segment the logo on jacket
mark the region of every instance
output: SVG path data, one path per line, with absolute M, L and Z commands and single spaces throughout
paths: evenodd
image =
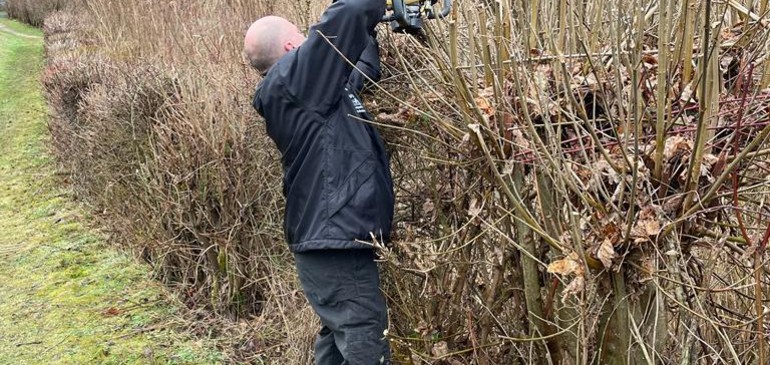
M 357 113 L 362 114 L 366 113 L 366 108 L 365 110 L 364 106 L 360 100 L 355 94 L 350 92 L 346 87 L 346 91 L 348 92 L 348 96 L 351 101 L 353 104 L 354 108 Z

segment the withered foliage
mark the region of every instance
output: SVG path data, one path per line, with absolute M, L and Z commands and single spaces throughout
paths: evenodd
M 420 232 L 394 248 L 395 255 L 415 278 L 410 288 L 400 279 L 390 282 L 403 293 L 420 291 L 422 297 L 447 298 L 425 308 L 408 298 L 400 307 L 423 342 L 420 354 L 411 348 L 412 358 L 485 363 L 554 361 L 564 363 L 694 363 L 705 357 L 736 364 L 766 358 L 764 314 L 765 286 L 764 247 L 767 242 L 768 218 L 764 207 L 768 105 L 765 79 L 754 70 L 762 67 L 766 30 L 758 23 L 707 22 L 700 39 L 714 39 L 707 44 L 696 44 L 687 58 L 651 43 L 649 28 L 667 28 L 689 21 L 686 14 L 669 14 L 666 20 L 653 5 L 632 14 L 631 23 L 615 18 L 621 8 L 603 4 L 569 7 L 581 23 L 594 16 L 608 19 L 606 28 L 541 28 L 544 35 L 527 39 L 526 26 L 537 27 L 542 18 L 508 17 L 505 1 L 496 9 L 464 8 L 457 21 L 432 29 L 450 44 L 434 43 L 420 55 L 433 66 L 414 66 L 407 53 L 397 65 L 399 75 L 409 68 L 411 93 L 380 116 L 402 128 L 419 132 L 401 135 L 407 156 L 418 150 L 421 175 L 407 174 L 407 190 L 422 185 L 422 209 L 406 232 Z M 753 16 L 740 7 L 697 7 L 718 14 Z M 440 339 L 459 349 L 441 357 L 431 350 L 442 343 Z M 691 35 L 673 32 L 669 40 L 682 40 Z M 531 22 L 511 31 L 507 25 Z
M 43 25 L 44 20 L 50 13 L 61 10 L 67 9 L 73 1 L 63 0 L 47 0 L 43 1 L 33 0 L 6 0 L 4 3 L 4 9 L 0 9 L 6 11 L 10 17 L 38 27 Z
M 280 162 L 249 104 L 249 95 L 256 82 L 240 61 L 229 64 L 215 59 L 219 50 L 212 50 L 203 60 L 210 63 L 206 71 L 193 64 L 173 64 L 157 58 L 135 58 L 104 50 L 87 17 L 58 12 L 47 19 L 45 30 L 47 63 L 43 81 L 52 114 L 49 125 L 54 150 L 82 200 L 90 204 L 110 228 L 115 242 L 132 250 L 152 265 L 158 278 L 172 286 L 197 319 L 191 329 L 203 335 L 220 337 L 235 362 L 288 355 L 299 363 L 305 362 L 314 324 L 295 283 L 291 260 L 281 236 Z M 130 52 L 122 46 L 108 45 L 113 51 Z

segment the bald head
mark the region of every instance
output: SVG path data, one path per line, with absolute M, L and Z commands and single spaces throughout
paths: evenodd
M 279 59 L 284 55 L 293 49 L 298 47 L 304 42 L 305 38 L 294 24 L 283 18 L 276 16 L 268 16 L 259 19 L 251 25 L 244 39 L 244 50 L 252 66 L 261 72 L 265 72 Z

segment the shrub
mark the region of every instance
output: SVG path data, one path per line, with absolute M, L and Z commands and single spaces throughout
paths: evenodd
M 56 11 L 65 9 L 73 5 L 76 1 L 64 0 L 5 0 L 5 9 L 10 17 L 18 20 L 38 27 L 42 26 L 45 19 L 48 15 Z
M 193 310 L 205 310 L 220 314 L 223 319 L 262 315 L 258 332 L 276 334 L 270 337 L 256 336 L 242 327 L 231 327 L 233 359 L 249 355 L 256 343 L 270 347 L 288 340 L 294 348 L 281 348 L 297 360 L 303 358 L 312 333 L 309 309 L 300 310 L 304 299 L 296 294 L 290 257 L 281 238 L 280 186 L 273 181 L 280 178 L 279 160 L 263 133 L 248 102 L 248 91 L 254 87 L 246 78 L 233 77 L 233 66 L 211 65 L 203 77 L 199 68 L 172 68 L 162 62 L 150 62 L 127 58 L 121 61 L 102 52 L 93 52 L 87 45 L 94 42 L 80 26 L 81 22 L 69 13 L 56 13 L 48 19 L 45 27 L 47 66 L 43 81 L 52 114 L 49 126 L 54 149 L 62 165 L 70 174 L 79 197 L 94 207 L 125 247 L 135 251 L 154 266 L 156 275 L 178 291 L 182 300 Z M 287 307 L 284 312 L 262 312 L 265 307 Z M 211 335 L 212 327 L 205 327 L 201 332 Z

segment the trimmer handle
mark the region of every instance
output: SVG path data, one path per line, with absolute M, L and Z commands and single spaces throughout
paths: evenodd
M 453 0 L 443 0 L 442 10 L 437 13 L 433 11 L 432 5 L 438 0 L 387 0 L 387 6 L 391 13 L 384 16 L 380 22 L 389 22 L 394 31 L 398 32 L 413 33 L 419 33 L 422 28 L 422 21 L 423 11 L 428 19 L 438 19 L 446 17 L 450 14 Z
M 437 14 L 436 14 L 431 10 L 428 14 L 428 18 L 431 19 L 437 19 L 444 18 L 450 14 L 452 6 L 452 0 L 443 0 L 443 3 L 441 11 Z

